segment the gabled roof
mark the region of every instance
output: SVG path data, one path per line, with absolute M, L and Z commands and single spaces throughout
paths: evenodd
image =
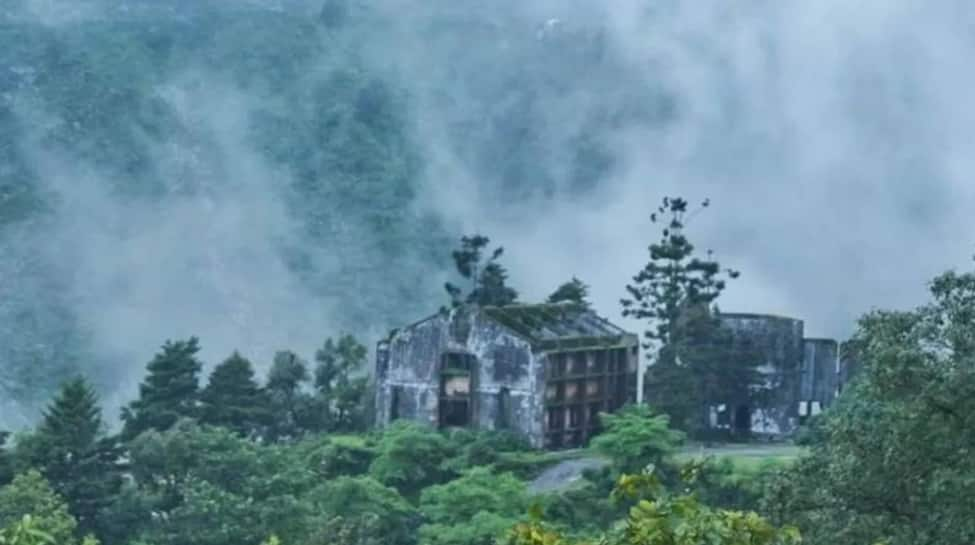
M 482 307 L 483 314 L 528 340 L 541 349 L 569 349 L 596 346 L 600 347 L 617 345 L 625 341 L 636 341 L 636 337 L 599 316 L 587 306 L 573 303 L 556 303 L 554 304 L 522 304 L 499 307 Z

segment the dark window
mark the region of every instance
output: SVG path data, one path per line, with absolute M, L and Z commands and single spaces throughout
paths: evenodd
M 586 356 L 584 352 L 576 352 L 571 355 L 571 368 L 570 375 L 581 375 L 585 374 L 587 365 Z
M 497 429 L 507 429 L 510 424 L 510 392 L 508 388 L 504 387 L 500 389 L 498 396 L 497 419 Z
M 469 401 L 465 400 L 441 400 L 440 407 L 440 423 L 441 427 L 462 427 L 469 425 Z
M 734 422 L 735 432 L 748 434 L 751 429 L 751 410 L 749 406 L 745 405 L 741 405 L 736 408 Z
M 593 373 L 598 374 L 604 373 L 606 369 L 607 356 L 605 351 L 599 351 L 595 353 L 593 360 Z
M 474 387 L 475 367 L 476 358 L 472 354 L 458 353 L 446 353 L 441 357 L 439 400 L 439 426 L 444 427 L 462 427 L 470 425 L 471 421 L 472 407 L 471 398 Z
M 569 428 L 577 428 L 581 426 L 583 421 L 583 407 L 580 405 L 576 405 L 569 408 Z
M 400 415 L 400 405 L 402 394 L 402 386 L 393 386 L 391 390 L 390 409 L 390 420 L 393 421 L 398 419 Z

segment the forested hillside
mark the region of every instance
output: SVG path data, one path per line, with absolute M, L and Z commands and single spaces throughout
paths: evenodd
M 660 123 L 668 116 L 667 101 L 647 81 L 636 79 L 595 20 L 587 21 L 580 9 L 568 24 L 551 18 L 539 7 L 442 1 L 412 5 L 357 1 L 199 3 L 161 0 L 152 2 L 80 2 L 63 9 L 49 2 L 6 2 L 0 30 L 0 359 L 0 390 L 22 407 L 47 398 L 61 379 L 80 368 L 106 389 L 133 384 L 141 355 L 174 333 L 198 334 L 224 353 L 248 343 L 259 354 L 317 344 L 326 334 L 341 328 L 368 335 L 435 309 L 449 262 L 449 245 L 473 202 L 502 216 L 523 205 L 587 194 L 615 167 L 607 134 L 632 126 Z

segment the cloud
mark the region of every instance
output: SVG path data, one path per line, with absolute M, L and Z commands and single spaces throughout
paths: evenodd
M 427 149 L 443 169 L 435 178 L 461 184 L 462 191 L 433 191 L 434 206 L 465 229 L 480 229 L 507 245 L 513 276 L 530 298 L 539 298 L 573 273 L 592 283 L 598 309 L 617 318 L 622 287 L 647 259 L 646 246 L 658 237 L 646 217 L 663 195 L 683 195 L 695 202 L 709 196 L 715 205 L 690 226 L 689 233 L 701 248 L 713 248 L 720 260 L 744 273 L 727 291 L 721 304 L 725 310 L 780 313 L 805 319 L 807 334 L 846 338 L 858 316 L 874 307 L 903 308 L 924 302 L 926 281 L 943 269 L 966 266 L 972 248 L 973 152 L 970 134 L 975 107 L 965 96 L 973 80 L 965 65 L 975 52 L 969 31 L 975 8 L 958 1 L 920 8 L 916 3 L 891 1 L 852 4 L 838 0 L 819 2 L 606 2 L 600 15 L 553 9 L 552 13 L 567 25 L 602 26 L 632 80 L 617 83 L 658 89 L 673 102 L 672 114 L 664 120 L 627 126 L 608 135 L 618 167 L 590 199 L 539 199 L 509 207 L 480 206 L 468 196 L 485 173 L 451 152 L 459 146 L 430 130 Z M 568 133 L 616 97 L 598 94 L 614 84 L 593 72 L 579 73 L 563 95 L 552 94 L 541 100 L 555 127 L 548 144 L 556 148 L 560 128 Z M 431 65 L 449 65 L 454 56 L 479 59 L 477 51 L 495 48 L 496 44 L 470 41 L 471 54 L 433 46 L 422 53 Z M 478 90 L 453 86 L 451 104 L 474 100 Z M 451 123 L 431 102 L 424 114 L 445 126 Z M 509 71 L 480 65 L 485 81 Z M 549 175 L 560 177 L 558 165 L 544 164 Z M 418 89 L 443 88 L 439 80 Z
M 56 214 L 43 228 L 44 251 L 71 265 L 71 308 L 89 333 L 98 362 L 87 369 L 111 396 L 106 403 L 113 415 L 118 405 L 133 396 L 146 362 L 165 340 L 200 336 L 204 361 L 213 365 L 239 348 L 264 371 L 275 351 L 288 348 L 309 355 L 333 329 L 334 303 L 311 293 L 285 264 L 283 248 L 302 239 L 300 225 L 285 206 L 279 189 L 289 174 L 271 166 L 246 142 L 248 117 L 253 99 L 209 75 L 206 86 L 199 86 L 196 73 L 160 85 L 156 92 L 176 115 L 182 130 L 170 136 L 165 144 L 153 146 L 153 165 L 167 185 L 164 197 L 145 199 L 127 197 L 112 189 L 126 182 L 33 145 L 32 160 L 45 190 L 56 197 Z M 327 256 L 318 256 L 319 266 L 327 266 Z
M 721 298 L 724 310 L 786 314 L 806 320 L 806 334 L 846 337 L 858 316 L 873 307 L 908 308 L 925 300 L 925 282 L 943 269 L 968 266 L 972 243 L 975 102 L 969 101 L 975 6 L 956 0 L 922 6 L 908 0 L 739 2 L 654 0 L 491 2 L 353 2 L 352 23 L 326 46 L 362 57 L 371 71 L 405 93 L 414 144 L 423 152 L 423 173 L 414 207 L 442 218 L 452 235 L 481 231 L 504 246 L 513 281 L 528 301 L 541 299 L 574 274 L 590 284 L 597 310 L 617 320 L 623 287 L 647 259 L 647 245 L 659 236 L 647 216 L 664 195 L 682 195 L 694 202 L 709 196 L 713 205 L 690 224 L 688 232 L 700 249 L 711 248 L 722 262 L 743 272 Z M 133 129 L 151 152 L 148 168 L 165 186 L 158 200 L 125 196 L 125 180 L 27 138 L 22 145 L 45 188 L 57 197 L 57 216 L 8 235 L 56 266 L 57 284 L 97 353 L 99 379 L 115 393 L 114 404 L 130 396 L 147 360 L 165 338 L 200 334 L 209 364 L 239 348 L 263 366 L 276 348 L 293 348 L 307 355 L 343 321 L 342 298 L 373 287 L 390 299 L 417 302 L 396 292 L 390 282 L 323 297 L 287 266 L 282 250 L 304 246 L 317 274 L 327 280 L 383 264 L 349 266 L 330 243 L 309 240 L 283 193 L 295 172 L 269 161 L 248 134 L 254 109 L 302 107 L 274 99 L 184 58 L 185 66 L 152 85 L 154 94 L 175 116 L 173 133 L 159 143 Z M 28 0 L 21 6 L 32 21 L 68 27 L 105 17 L 136 17 L 139 10 L 156 9 L 160 18 L 198 14 L 182 2 L 77 3 L 75 11 L 60 11 L 58 1 Z M 445 278 L 428 251 L 411 249 L 395 266 L 417 279 L 416 290 L 435 291 Z M 17 104 L 17 116 L 37 132 L 61 121 L 56 112 Z M 234 4 L 239 7 L 314 13 L 318 2 L 292 1 Z M 24 283 L 31 295 L 53 289 L 40 280 Z M 28 268 L 8 262 L 2 271 L 27 276 Z M 369 340 L 389 321 L 378 315 Z M 340 66 L 343 55 L 321 60 Z M 433 300 L 417 317 L 442 304 Z

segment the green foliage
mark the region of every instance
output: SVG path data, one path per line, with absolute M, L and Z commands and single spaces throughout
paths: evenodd
M 254 371 L 251 362 L 235 351 L 230 357 L 216 367 L 210 375 L 208 384 L 201 393 L 200 399 L 202 403 L 200 414 L 200 421 L 206 424 L 225 427 L 245 436 L 254 435 L 266 425 L 270 417 L 269 406 L 267 399 L 254 378 Z
M 623 316 L 648 320 L 652 327 L 644 332 L 646 355 L 653 363 L 647 371 L 646 395 L 661 410 L 671 416 L 673 424 L 697 437 L 705 436 L 709 429 L 710 409 L 712 405 L 750 403 L 753 387 L 761 383 L 757 368 L 762 362 L 758 352 L 747 346 L 737 346 L 729 330 L 723 328 L 713 305 L 726 286 L 725 276 L 731 279 L 739 277 L 739 272 L 729 269 L 722 270 L 720 264 L 711 257 L 711 252 L 703 259 L 695 255 L 695 248 L 683 232 L 688 216 L 688 203 L 685 199 L 667 197 L 650 219 L 655 223 L 663 222 L 661 240 L 649 246 L 650 260 L 626 288 L 630 297 L 621 300 Z M 705 199 L 702 209 L 710 204 Z
M 365 543 L 382 543 L 390 545 L 412 545 L 415 541 L 414 529 L 418 520 L 417 511 L 395 490 L 385 486 L 370 477 L 350 477 L 344 476 L 322 484 L 310 493 L 309 498 L 314 511 L 329 514 L 319 531 L 312 533 L 308 545 L 330 543 L 325 540 L 333 538 L 329 534 L 338 526 L 342 532 L 354 534 Z
M 158 545 L 257 545 L 261 536 L 269 533 L 267 522 L 261 516 L 262 505 L 242 496 L 194 477 L 181 485 L 182 500 L 178 506 L 166 512 L 166 520 L 152 523 L 143 537 L 149 542 Z
M 569 302 L 581 305 L 590 306 L 588 299 L 589 287 L 577 278 L 573 277 L 570 281 L 561 285 L 547 298 L 546 303 L 552 303 Z
M 321 478 L 326 479 L 332 479 L 341 476 L 356 476 L 366 474 L 369 470 L 370 466 L 376 455 L 375 449 L 361 442 L 345 440 L 328 436 L 315 436 L 295 445 L 294 451 L 303 463 Z
M 444 462 L 444 468 L 458 475 L 473 467 L 484 466 L 491 466 L 502 472 L 509 471 L 516 473 L 526 470 L 530 471 L 534 465 L 548 463 L 552 461 L 532 450 L 522 437 L 508 431 L 480 430 L 465 428 L 456 428 L 446 431 L 445 435 L 449 443 L 450 458 Z
M 630 405 L 612 414 L 601 414 L 600 418 L 604 431 L 592 439 L 590 445 L 592 449 L 610 458 L 619 472 L 630 472 L 639 471 L 648 464 L 657 464 L 674 452 L 684 439 L 684 434 L 669 427 L 669 416 L 655 413 L 647 405 Z
M 376 458 L 371 464 L 369 474 L 382 483 L 395 488 L 406 497 L 417 497 L 423 488 L 444 482 L 455 475 L 443 466 L 454 451 L 448 440 L 434 429 L 407 421 L 396 421 L 383 432 L 378 441 Z
M 704 504 L 714 507 L 737 510 L 755 511 L 760 509 L 766 485 L 781 471 L 791 463 L 776 459 L 767 459 L 755 464 L 738 463 L 731 457 L 709 457 L 702 461 L 698 469 L 697 477 L 693 484 L 693 489 Z
M 596 540 L 601 545 L 795 545 L 801 542 L 798 530 L 790 527 L 777 528 L 756 513 L 711 508 L 699 502 L 693 494 L 684 493 L 674 494 L 665 490 L 653 472 L 649 471 L 642 474 L 621 476 L 613 493 L 619 500 L 633 503 L 626 518 Z M 519 524 L 508 535 L 506 545 L 566 545 L 587 543 L 566 538 L 542 520 L 540 512 L 536 511 L 530 522 Z
M 464 297 L 462 288 L 448 282 L 445 287 L 454 307 L 465 303 L 483 306 L 503 306 L 515 303 L 519 294 L 507 285 L 507 271 L 498 260 L 503 254 L 503 248 L 499 247 L 492 251 L 488 259 L 484 261 L 483 254 L 490 242 L 488 237 L 481 235 L 474 235 L 461 237 L 461 248 L 452 252 L 457 271 L 463 278 L 471 282 L 470 292 Z
M 143 499 L 157 515 L 139 532 L 150 543 L 187 543 L 198 527 L 206 526 L 220 512 L 224 518 L 218 524 L 199 530 L 199 538 L 209 543 L 235 543 L 244 536 L 254 544 L 257 537 L 274 534 L 288 540 L 307 531 L 310 505 L 298 500 L 316 485 L 315 475 L 295 451 L 273 445 L 260 445 L 227 429 L 200 426 L 189 420 L 183 420 L 166 432 L 148 431 L 131 443 L 131 465 Z
M 910 312 L 874 311 L 861 318 L 855 337 L 862 368 L 855 386 L 844 391 L 837 404 L 823 414 L 811 442 L 809 454 L 779 476 L 765 498 L 768 511 L 780 520 L 794 520 L 803 530 L 811 544 L 842 545 L 873 542 L 880 539 L 891 545 L 918 545 L 973 542 L 975 538 L 975 505 L 969 499 L 975 479 L 975 462 L 970 454 L 975 437 L 972 415 L 975 411 L 975 335 L 971 326 L 975 313 L 975 273 L 947 272 L 931 282 L 932 301 Z
M 101 512 L 111 505 L 122 484 L 120 460 L 122 453 L 114 439 L 106 437 L 97 395 L 85 379 L 79 378 L 67 382 L 45 411 L 37 432 L 18 445 L 18 458 L 40 471 L 58 494 L 65 499 L 82 535 L 90 533 L 101 535 L 106 530 L 99 523 Z
M 330 338 L 326 340 L 323 347 L 316 352 L 315 384 L 326 415 L 326 430 L 331 431 L 346 431 L 361 430 L 365 428 L 365 409 L 368 377 L 357 377 L 352 375 L 362 372 L 367 360 L 368 350 L 351 335 L 342 335 L 337 342 Z
M 127 439 L 132 439 L 144 431 L 152 429 L 162 431 L 169 429 L 182 417 L 195 417 L 199 414 L 197 405 L 199 384 L 198 376 L 203 366 L 196 356 L 200 349 L 197 337 L 192 337 L 185 341 L 168 341 L 162 346 L 162 350 L 147 365 L 148 374 L 139 389 L 139 398 L 122 411 L 123 428 L 122 436 Z
M 306 363 L 294 353 L 289 351 L 282 351 L 275 354 L 265 388 L 268 398 L 270 414 L 270 422 L 265 434 L 271 441 L 297 439 L 309 430 L 316 428 L 319 421 L 318 408 L 311 395 L 303 391 L 302 387 L 308 382 L 310 377 Z
M 14 524 L 5 528 L 0 528 L 0 545 L 58 545 L 53 536 L 36 527 L 37 523 L 30 515 L 25 515 L 21 520 Z
M 4 537 L 10 541 L 17 539 L 26 544 L 46 542 L 35 532 L 40 532 L 52 538 L 47 542 L 69 545 L 75 543 L 76 522 L 69 512 L 67 505 L 37 470 L 31 470 L 15 477 L 13 481 L 0 489 L 0 529 L 4 529 Z
M 432 486 L 422 492 L 419 503 L 419 509 L 426 522 L 419 530 L 420 543 L 426 545 L 490 545 L 516 522 L 528 507 L 528 497 L 525 484 L 511 474 L 497 474 L 488 468 L 478 467 L 469 470 L 462 476 L 445 484 Z

